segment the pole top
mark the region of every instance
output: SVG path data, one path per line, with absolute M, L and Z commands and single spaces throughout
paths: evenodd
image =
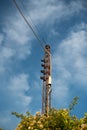
M 50 45 L 46 44 L 48 45 L 45 45 L 46 50 L 47 49 L 50 49 Z
M 46 44 L 48 45 L 45 45 L 45 52 L 46 50 L 49 55 L 50 50 L 50 45 Z

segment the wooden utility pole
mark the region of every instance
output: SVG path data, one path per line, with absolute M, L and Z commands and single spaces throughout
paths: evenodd
M 43 73 L 43 76 L 40 77 L 43 81 L 42 96 L 42 114 L 46 113 L 47 115 L 48 113 L 51 108 L 51 91 L 52 93 L 51 84 L 51 59 L 50 46 L 48 45 L 46 45 L 45 48 L 44 58 L 40 61 L 43 62 L 41 65 L 43 68 L 43 70 L 41 70 L 41 73 Z

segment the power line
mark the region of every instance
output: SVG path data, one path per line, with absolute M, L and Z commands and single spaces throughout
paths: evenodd
M 28 13 L 29 21 L 30 23 L 31 21 L 31 25 L 36 32 L 37 32 L 38 36 L 40 36 L 40 33 L 38 32 L 40 32 L 38 28 L 40 28 L 35 24 L 34 23 L 30 15 Z M 22 5 L 24 9 L 26 9 L 24 4 L 23 0 L 20 0 L 21 4 Z M 46 45 L 46 42 L 42 36 L 42 40 L 45 45 Z
M 30 16 L 28 14 L 29 18 L 29 22 L 31 25 L 34 31 L 38 31 L 37 30 L 36 24 L 35 26 Z M 24 9 L 26 9 L 22 0 L 20 0 L 21 4 L 22 5 Z M 27 17 L 27 19 L 28 19 L 28 18 Z M 33 24 L 32 25 L 32 23 L 33 23 Z
M 32 26 L 28 21 L 26 17 L 24 15 L 17 3 L 16 0 L 13 0 L 13 1 L 19 12 L 28 26 L 32 31 L 34 35 L 39 42 L 39 43 L 43 50 L 45 50 L 44 45 L 43 47 L 43 43 L 37 34 L 34 30 Z
M 22 12 L 22 11 L 18 5 L 16 1 L 17 0 L 13 0 L 13 1 L 15 4 L 21 15 L 29 27 L 32 31 L 35 36 L 39 42 L 44 51 L 45 55 L 44 53 L 44 60 L 41 61 L 44 61 L 44 64 L 41 65 L 44 67 L 44 70 L 40 71 L 42 72 L 44 76 L 40 78 L 43 80 L 43 87 L 42 102 L 42 113 L 44 113 L 44 111 L 47 115 L 48 113 L 51 108 L 51 91 L 52 93 L 51 84 L 51 68 L 52 70 L 51 65 L 51 59 L 50 46 L 49 45 L 45 45 L 45 46 L 44 48 L 43 43 L 37 34 L 34 30 L 32 26 L 28 21 Z M 44 83 L 45 81 L 45 85 L 44 87 Z

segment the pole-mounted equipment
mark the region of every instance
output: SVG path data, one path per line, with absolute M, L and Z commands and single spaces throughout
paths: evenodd
M 40 77 L 41 80 L 43 80 L 43 84 L 42 95 L 42 114 L 46 113 L 47 115 L 48 113 L 51 108 L 51 91 L 52 93 L 51 84 L 51 59 L 50 46 L 48 45 L 46 45 L 45 48 L 44 58 L 41 60 L 42 64 L 41 65 L 43 68 L 43 70 L 41 70 L 41 73 L 43 73 L 43 76 Z

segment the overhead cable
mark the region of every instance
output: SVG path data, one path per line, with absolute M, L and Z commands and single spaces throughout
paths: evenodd
M 31 15 L 28 15 L 29 19 L 29 22 L 31 22 L 31 26 L 33 27 L 33 31 L 34 29 L 37 33 L 39 37 L 40 35 L 40 33 L 38 32 L 40 32 L 38 28 L 40 28 L 35 24 L 34 23 L 31 17 L 29 16 Z M 26 9 L 24 4 L 23 0 L 20 0 L 21 3 L 24 9 Z M 44 38 L 42 36 L 42 44 L 43 42 L 46 46 L 46 42 Z
M 13 0 L 13 1 L 19 12 L 25 21 L 28 26 L 32 31 L 35 36 L 39 42 L 39 43 L 43 50 L 44 49 L 45 51 L 44 45 L 43 47 L 43 43 L 37 34 L 34 30 L 32 26 L 28 21 L 26 17 L 24 15 L 22 11 L 18 5 L 16 1 L 17 0 Z

